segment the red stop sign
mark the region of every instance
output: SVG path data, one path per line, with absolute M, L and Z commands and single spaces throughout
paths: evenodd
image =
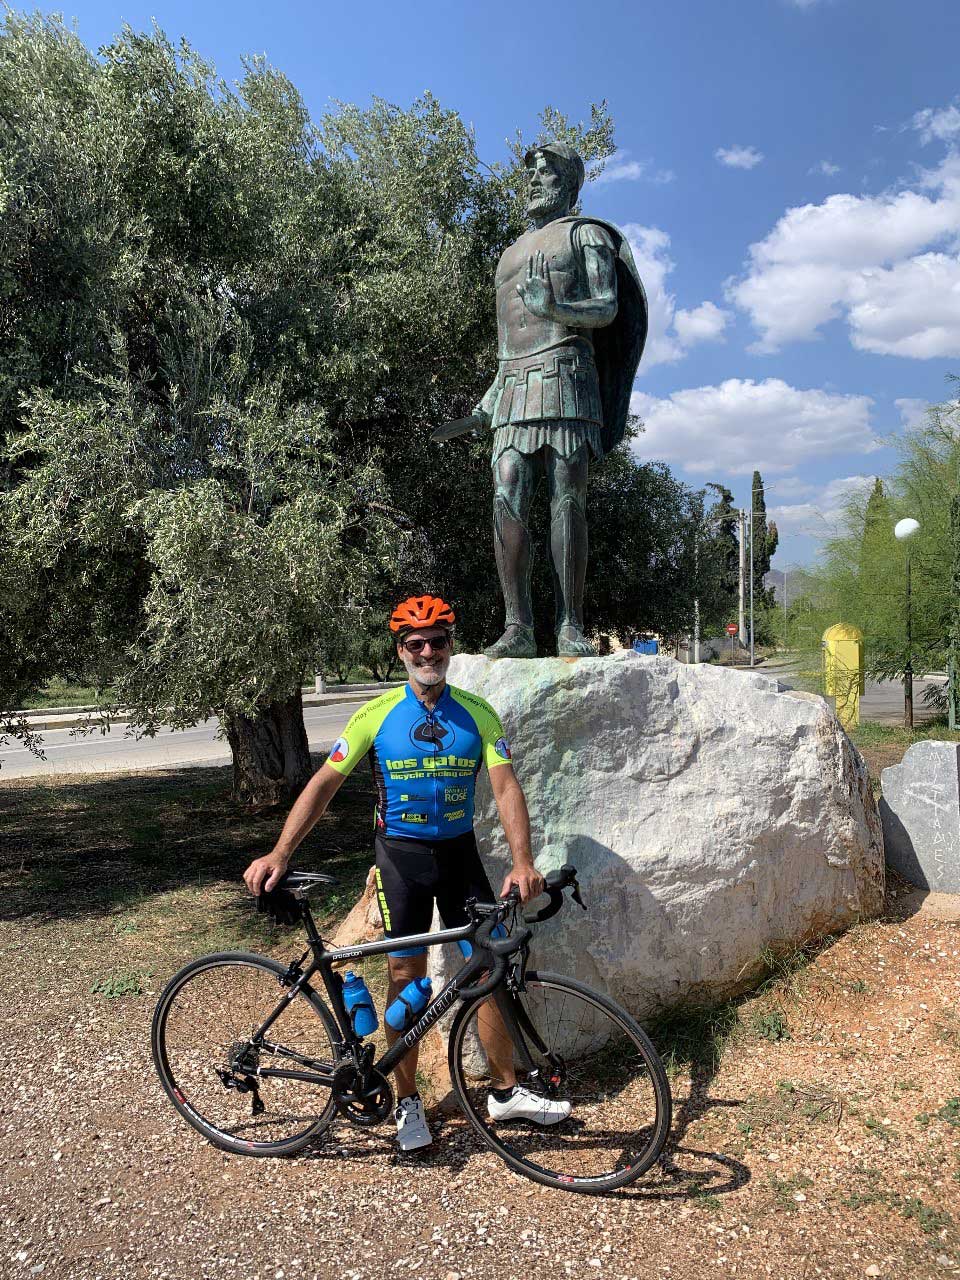
M 728 635 L 732 636 L 737 634 L 739 628 L 737 624 L 733 623 L 728 623 L 726 626 L 726 631 Z

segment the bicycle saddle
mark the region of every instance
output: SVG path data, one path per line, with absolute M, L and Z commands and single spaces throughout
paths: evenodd
M 328 874 L 294 871 L 286 873 L 276 886 L 274 892 L 282 890 L 288 891 L 298 898 L 302 898 L 315 889 L 328 885 L 333 885 L 337 884 L 337 878 Z
M 280 924 L 295 924 L 303 918 L 301 903 L 312 890 L 327 885 L 332 885 L 337 882 L 335 877 L 318 873 L 300 872 L 287 872 L 272 891 L 261 893 L 256 899 L 258 913 L 268 915 Z

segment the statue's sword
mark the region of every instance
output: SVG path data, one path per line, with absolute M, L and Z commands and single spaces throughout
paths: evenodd
M 485 420 L 477 414 L 444 423 L 433 430 L 429 438 L 431 442 L 443 442 L 467 435 L 479 436 L 486 426 Z

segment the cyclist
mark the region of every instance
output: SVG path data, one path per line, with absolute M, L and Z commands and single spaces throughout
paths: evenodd
M 386 938 L 429 932 L 435 901 L 446 928 L 466 924 L 466 898 L 492 901 L 493 894 L 478 853 L 473 827 L 474 783 L 480 768 L 485 763 L 513 862 L 502 884 L 501 896 L 516 884 L 525 902 L 543 892 L 544 881 L 532 862 L 528 808 L 511 764 L 511 753 L 497 714 L 482 697 L 446 684 L 446 675 L 452 653 L 455 613 L 442 599 L 424 594 L 401 602 L 389 621 L 409 681 L 364 705 L 352 717 L 328 757 L 294 804 L 272 853 L 252 861 L 243 878 L 252 894 L 272 889 L 286 871 L 293 853 L 325 811 L 344 780 L 364 755 L 369 756 L 378 794 L 375 816 L 376 890 Z M 494 1003 L 485 1004 L 478 1020 L 493 1083 L 487 1105 L 493 1120 L 524 1119 L 549 1126 L 569 1116 L 570 1103 L 542 1097 L 516 1084 L 511 1042 Z M 417 1150 L 433 1141 L 415 1084 L 416 1050 L 396 1066 L 398 1143 L 402 1151 Z M 389 1003 L 410 981 L 426 973 L 426 947 L 389 952 Z M 386 1027 L 390 1044 L 398 1035 Z

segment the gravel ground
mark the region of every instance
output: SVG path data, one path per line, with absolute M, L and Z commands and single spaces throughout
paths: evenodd
M 6 996 L 2 1017 L 6 1068 L 2 1115 L 3 1252 L 12 1276 L 167 1277 L 241 1276 L 256 1280 L 335 1275 L 353 1280 L 415 1272 L 423 1277 L 545 1275 L 700 1277 L 705 1274 L 756 1276 L 960 1275 L 960 1101 L 960 1036 L 959 927 L 917 918 L 862 926 L 738 1011 L 738 1023 L 717 1071 L 679 1071 L 674 1080 L 677 1122 L 665 1165 L 634 1188 L 601 1201 L 542 1189 L 509 1173 L 455 1117 L 435 1116 L 437 1139 L 431 1155 L 403 1160 L 395 1154 L 388 1126 L 366 1132 L 341 1123 L 308 1157 L 278 1162 L 221 1154 L 183 1124 L 160 1092 L 149 1056 L 149 1020 L 159 982 L 146 981 L 142 993 L 108 999 L 89 990 L 110 957 L 123 973 L 133 950 L 123 919 L 97 924 L 5 923 L 0 931 Z
M 675 1128 L 662 1165 L 632 1188 L 601 1200 L 543 1189 L 509 1172 L 454 1115 L 432 1114 L 436 1140 L 428 1155 L 397 1156 L 388 1125 L 365 1131 L 340 1122 L 306 1157 L 278 1162 L 225 1155 L 184 1124 L 162 1094 L 149 1057 L 149 1026 L 153 1005 L 167 977 L 189 957 L 241 942 L 288 960 L 294 949 L 289 936 L 267 933 L 248 913 L 233 878 L 221 877 L 128 895 L 113 892 L 127 864 L 97 862 L 106 897 L 95 911 L 67 910 L 72 886 L 60 887 L 56 910 L 21 905 L 1 920 L 3 1091 L 0 1097 L 0 1256 L 10 1277 L 70 1275 L 71 1280 L 120 1280 L 128 1277 L 361 1280 L 410 1274 L 432 1280 L 472 1277 L 746 1277 L 960 1277 L 960 925 L 913 915 L 894 897 L 883 920 L 859 926 L 809 958 L 793 957 L 755 997 L 658 1028 L 654 1037 L 673 1064 Z M 7 784 L 6 799 L 34 794 Z M 109 833 L 88 842 L 87 852 L 109 842 Z M 63 845 L 77 857 L 76 833 Z

